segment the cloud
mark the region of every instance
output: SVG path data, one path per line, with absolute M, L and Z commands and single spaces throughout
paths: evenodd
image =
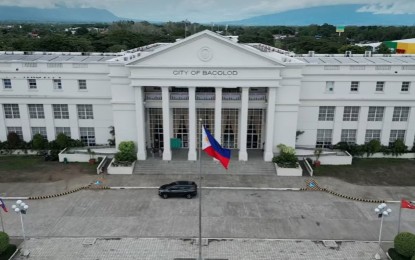
M 208 23 L 213 22 L 231 20 L 237 20 L 259 15 L 270 14 L 289 10 L 327 5 L 352 4 L 358 4 L 363 5 L 357 12 L 368 12 L 378 14 L 390 14 L 415 13 L 415 0 L 367 0 L 362 3 L 362 0 L 261 0 L 0 0 L 0 5 L 18 6 L 25 7 L 52 8 L 59 6 L 74 7 L 90 7 L 106 9 L 121 17 L 126 18 L 140 19 L 152 21 L 178 21 L 187 19 L 191 21 L 202 22 Z

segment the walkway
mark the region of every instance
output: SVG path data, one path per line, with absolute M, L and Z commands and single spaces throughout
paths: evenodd
M 165 239 L 151 238 L 147 239 L 127 238 L 90 239 L 78 238 L 59 238 L 33 239 L 27 240 L 25 248 L 30 251 L 30 260 L 50 260 L 54 259 L 67 260 L 79 259 L 84 260 L 96 260 L 100 259 L 113 260 L 137 260 L 152 260 L 197 259 L 199 245 L 192 239 Z M 204 259 L 239 260 L 342 260 L 370 260 L 376 253 L 380 253 L 382 259 L 387 259 L 386 255 L 379 248 L 376 242 L 337 242 L 337 248 L 325 247 L 322 241 L 264 240 L 254 240 L 238 239 L 228 240 L 222 239 L 218 240 L 209 239 L 208 244 L 202 247 Z M 18 255 L 14 260 L 22 260 L 27 258 Z M 89 243 L 93 245 L 85 245 Z

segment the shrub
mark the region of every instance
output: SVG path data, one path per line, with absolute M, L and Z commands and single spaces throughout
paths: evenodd
M 397 252 L 402 255 L 407 257 L 411 257 L 415 255 L 415 235 L 411 233 L 407 232 L 402 232 L 397 235 L 394 240 L 394 246 Z
M 33 136 L 32 143 L 32 148 L 36 150 L 42 150 L 47 148 L 48 143 L 46 138 L 40 134 L 36 134 Z
M 379 152 L 381 149 L 381 145 L 380 141 L 376 140 L 370 140 L 365 146 L 365 152 L 366 152 L 368 157 L 373 154 Z
M 17 249 L 17 246 L 13 244 L 9 244 L 8 248 L 3 252 L 4 253 L 0 255 L 0 260 L 9 260 L 13 254 L 14 254 Z
M 119 161 L 128 162 L 133 162 L 137 159 L 135 149 L 135 145 L 133 141 L 125 141 L 120 143 L 118 148 L 119 150 L 119 152 L 115 154 L 114 159 L 115 157 L 115 160 L 119 162 Z
M 294 168 L 298 167 L 298 160 L 296 156 L 295 155 L 295 149 L 282 144 L 281 144 L 277 146 L 280 150 L 280 154 L 276 157 L 273 158 L 273 162 L 277 164 L 279 167 L 286 168 Z
M 390 248 L 388 251 L 388 253 L 392 260 L 411 260 L 411 259 L 402 255 L 397 252 L 395 248 Z
M 398 139 L 389 147 L 391 148 L 391 152 L 394 156 L 398 156 L 402 154 L 407 152 L 408 151 L 407 147 L 408 148 L 403 141 L 404 140 Z
M 68 136 L 63 133 L 59 133 L 57 136 L 55 141 L 57 145 L 57 148 L 61 150 L 67 147 L 69 147 L 70 141 L 71 140 Z
M 9 245 L 9 238 L 8 234 L 4 232 L 0 232 L 0 253 L 1 255 L 4 251 L 5 252 Z
M 333 147 L 336 149 L 342 150 L 343 151 L 347 151 L 350 155 L 355 156 L 361 156 L 365 153 L 365 149 L 364 145 L 359 145 L 352 143 L 343 142 L 339 142 Z

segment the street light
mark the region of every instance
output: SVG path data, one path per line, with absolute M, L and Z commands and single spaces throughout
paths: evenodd
M 391 214 L 392 210 L 384 203 L 383 203 L 379 205 L 374 209 L 375 213 L 377 213 L 379 218 L 381 218 L 381 222 L 379 234 L 379 240 L 378 242 L 380 250 L 381 248 L 381 237 L 382 233 L 383 221 L 384 217 L 388 216 Z M 378 252 L 375 255 L 375 259 L 381 259 L 381 258 Z
M 12 205 L 12 209 L 17 213 L 20 215 L 22 230 L 24 243 L 26 239 L 25 234 L 24 226 L 23 221 L 23 215 L 21 214 L 26 214 L 27 210 L 28 210 L 29 206 L 22 201 L 21 200 L 17 200 L 15 205 Z

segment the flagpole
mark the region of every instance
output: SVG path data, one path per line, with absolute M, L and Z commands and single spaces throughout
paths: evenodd
M 0 211 L 0 217 L 1 221 L 2 231 L 5 232 L 3 221 L 3 218 L 1 210 Z
M 202 120 L 200 117 L 199 122 L 199 130 L 201 131 L 201 135 L 199 151 L 199 258 L 197 259 L 202 260 L 202 177 L 201 170 L 202 172 L 201 161 L 201 155 L 203 140 L 202 141 L 203 136 L 202 129 Z

